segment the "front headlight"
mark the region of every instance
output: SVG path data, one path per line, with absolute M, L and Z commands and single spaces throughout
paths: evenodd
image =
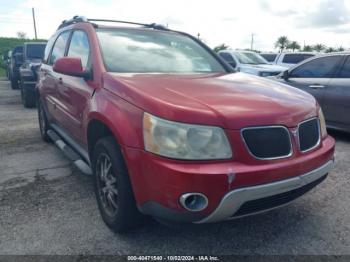
M 327 131 L 326 124 L 323 112 L 321 108 L 319 110 L 319 114 L 318 114 L 319 116 L 320 126 L 322 138 L 326 137 L 327 135 Z
M 166 157 L 178 159 L 195 160 L 224 159 L 228 159 L 232 157 L 232 152 L 227 138 L 224 132 L 221 128 L 217 127 L 185 124 L 166 120 L 145 113 L 143 119 L 143 131 L 145 150 Z

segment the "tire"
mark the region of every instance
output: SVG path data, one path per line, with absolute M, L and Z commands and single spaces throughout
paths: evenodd
M 19 88 L 18 80 L 14 77 L 11 77 L 10 81 L 11 83 L 11 88 L 14 89 L 14 90 Z
M 45 142 L 51 142 L 51 140 L 47 133 L 49 129 L 49 126 L 45 111 L 41 102 L 38 99 L 38 106 L 37 104 L 38 112 L 38 116 L 39 126 L 41 137 Z
M 23 86 L 22 84 L 21 91 L 21 97 L 22 103 L 25 108 L 31 108 L 35 107 L 36 103 L 36 99 L 34 94 L 23 88 Z
M 95 189 L 95 193 L 99 209 L 103 220 L 107 226 L 117 233 L 122 233 L 138 226 L 144 222 L 145 217 L 138 211 L 127 169 L 122 156 L 119 145 L 118 145 L 113 137 L 106 137 L 99 140 L 94 148 L 92 164 L 93 168 Z M 106 169 L 106 173 L 102 171 Z M 106 168 L 101 168 L 102 165 Z

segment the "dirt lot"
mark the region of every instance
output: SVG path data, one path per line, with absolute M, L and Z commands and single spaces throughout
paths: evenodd
M 196 226 L 187 226 L 183 228 L 169 228 L 157 223 L 152 220 L 138 230 L 125 235 L 115 235 L 103 223 L 99 215 L 93 192 L 91 178 L 85 176 L 73 167 L 60 151 L 53 145 L 42 142 L 39 136 L 36 109 L 24 109 L 20 103 L 19 91 L 11 90 L 8 82 L 3 79 L 0 82 L 0 254 L 142 254 L 146 255 L 157 254 L 210 254 L 214 255 L 235 254 L 350 254 L 350 135 L 331 133 L 337 138 L 336 167 L 326 181 L 307 195 L 288 206 L 262 215 L 217 224 Z

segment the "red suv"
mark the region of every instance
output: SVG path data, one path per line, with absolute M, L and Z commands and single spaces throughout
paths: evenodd
M 41 135 L 45 141 L 53 140 L 66 153 L 83 172 L 93 174 L 97 201 L 103 219 L 108 226 L 119 233 L 140 223 L 146 214 L 167 222 L 182 222 L 203 223 L 220 221 L 257 213 L 286 204 L 307 192 L 325 179 L 334 162 L 334 140 L 327 133 L 321 109 L 313 97 L 305 92 L 270 80 L 235 72 L 204 44 L 188 34 L 171 30 L 155 24 L 120 23 L 116 26 L 101 25 L 101 20 L 90 20 L 79 16 L 64 22 L 48 42 L 37 88 L 39 93 L 38 110 Z

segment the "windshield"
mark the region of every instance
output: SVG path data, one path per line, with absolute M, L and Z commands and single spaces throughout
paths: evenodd
M 256 53 L 244 52 L 235 52 L 235 54 L 237 58 L 241 64 L 268 64 L 268 62 L 260 55 Z
M 177 33 L 146 30 L 120 29 L 99 29 L 97 33 L 102 51 L 103 58 L 108 71 L 115 72 L 150 73 L 184 73 L 217 72 L 226 72 L 223 66 L 207 51 L 196 42 L 189 37 Z
M 34 44 L 30 45 L 27 45 L 26 48 L 26 55 L 27 59 L 42 59 L 44 55 L 45 46 L 47 46 L 44 44 Z

